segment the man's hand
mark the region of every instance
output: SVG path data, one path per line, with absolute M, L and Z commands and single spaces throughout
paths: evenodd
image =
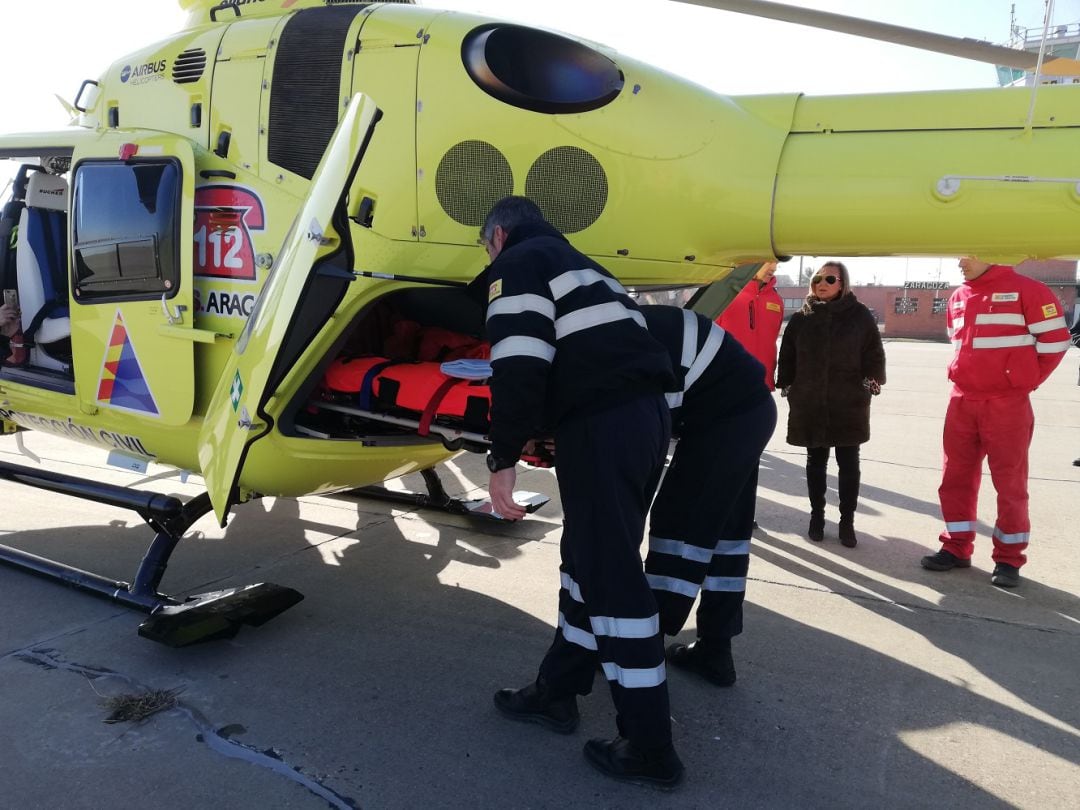
M 514 502 L 512 496 L 516 480 L 516 468 L 512 466 L 490 474 L 489 485 L 489 494 L 494 511 L 504 518 L 512 520 L 519 520 L 525 517 L 526 510 Z
M 17 308 L 5 304 L 0 307 L 0 331 L 4 335 L 10 338 L 20 329 L 20 314 Z

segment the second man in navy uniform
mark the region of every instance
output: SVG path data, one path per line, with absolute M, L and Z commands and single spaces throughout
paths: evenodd
M 743 607 L 753 526 L 760 457 L 775 428 L 778 411 L 765 381 L 763 365 L 723 329 L 695 312 L 667 306 L 642 306 L 650 333 L 668 347 L 680 389 L 668 394 L 674 434 L 680 438 L 651 512 L 649 548 L 644 569 L 658 601 L 662 632 L 670 636 L 681 632 L 700 589 L 701 600 L 697 615 L 697 640 L 691 644 L 675 643 L 667 649 L 668 660 L 677 667 L 696 672 L 718 686 L 731 686 L 737 679 L 731 652 L 731 639 L 742 631 Z

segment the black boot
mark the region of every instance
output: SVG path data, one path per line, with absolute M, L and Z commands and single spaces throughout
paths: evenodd
M 722 641 L 706 641 L 700 639 L 689 645 L 680 643 L 670 644 L 666 651 L 667 659 L 678 668 L 697 673 L 717 686 L 726 687 L 734 685 L 736 681 L 736 673 L 731 652 L 730 640 Z
M 857 546 L 857 539 L 853 524 L 854 514 L 857 508 L 861 476 L 859 465 L 859 448 L 857 446 L 850 448 L 837 448 L 836 454 L 839 466 L 838 475 L 838 489 L 840 514 L 839 535 L 842 545 L 849 548 Z
M 824 512 L 826 496 L 827 479 L 826 466 L 828 455 L 828 449 L 824 447 L 824 455 L 820 452 L 822 448 L 810 448 L 807 455 L 806 472 L 808 495 L 811 507 L 810 520 L 807 532 L 808 537 L 814 541 L 821 542 L 824 538 Z
M 519 690 L 503 689 L 495 693 L 494 702 L 497 709 L 509 718 L 525 722 L 537 723 L 559 733 L 568 734 L 575 730 L 579 721 L 579 714 L 575 695 L 563 696 L 553 696 L 539 680 Z
M 846 547 L 853 548 L 857 545 L 857 537 L 853 525 L 853 515 L 842 516 L 839 523 L 839 538 L 842 545 Z
M 647 784 L 664 789 L 672 789 L 680 782 L 683 775 L 684 766 L 670 743 L 662 748 L 649 751 L 640 748 L 629 740 L 620 736 L 612 740 L 594 739 L 588 741 L 584 748 L 585 756 L 591 764 L 604 774 L 613 778 L 640 784 Z

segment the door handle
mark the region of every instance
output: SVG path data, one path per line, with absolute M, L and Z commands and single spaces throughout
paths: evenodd
M 183 313 L 188 308 L 184 305 L 177 305 L 174 310 L 171 310 L 167 302 L 167 293 L 163 293 L 161 300 L 162 309 L 169 325 L 179 325 L 183 323 Z

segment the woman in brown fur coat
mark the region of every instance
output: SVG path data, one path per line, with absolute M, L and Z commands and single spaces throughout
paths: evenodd
M 860 484 L 859 445 L 869 440 L 870 400 L 886 381 L 884 351 L 874 315 L 852 293 L 847 269 L 841 262 L 831 261 L 824 264 L 810 281 L 809 293 L 801 311 L 793 314 L 783 335 L 778 361 L 777 386 L 789 402 L 787 443 L 807 448 L 806 475 L 811 510 L 808 535 L 814 541 L 823 541 L 827 464 L 831 448 L 836 448 L 840 516 L 839 535 L 842 544 L 850 548 L 858 544 L 853 525 Z

